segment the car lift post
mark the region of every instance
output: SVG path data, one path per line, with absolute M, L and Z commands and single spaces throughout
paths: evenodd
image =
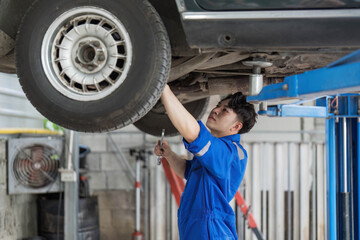
M 360 218 L 360 201 L 359 197 L 360 189 L 359 175 L 360 171 L 360 88 L 360 49 L 331 64 L 326 67 L 285 78 L 284 82 L 267 86 L 256 96 L 248 96 L 248 101 L 255 103 L 263 102 L 280 101 L 284 99 L 298 99 L 307 100 L 316 98 L 316 106 L 301 106 L 302 101 L 296 104 L 278 105 L 259 110 L 259 114 L 282 117 L 321 117 L 326 118 L 326 147 L 327 217 L 327 239 L 336 240 L 359 239 Z
M 360 117 L 358 117 L 357 120 L 357 145 L 356 149 L 357 149 L 356 153 L 357 161 L 355 161 L 354 170 L 355 168 L 356 173 L 360 173 Z M 355 207 L 355 209 L 356 213 L 354 219 L 355 222 L 354 226 L 355 232 L 355 236 L 360 236 L 360 204 L 358 204 L 356 209 Z M 360 178 L 359 174 L 354 174 L 355 183 L 354 185 L 354 189 L 357 193 L 354 198 L 354 203 L 358 203 L 360 202 L 360 196 L 359 198 L 360 190 Z M 358 100 L 358 115 L 360 115 L 360 100 Z

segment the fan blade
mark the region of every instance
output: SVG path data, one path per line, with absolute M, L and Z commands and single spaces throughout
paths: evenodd
M 16 149 L 24 154 L 25 154 L 25 155 L 29 161 L 34 162 L 34 161 L 29 154 L 27 154 L 22 148 L 18 148 L 16 145 Z
M 56 180 L 53 178 L 47 173 L 41 169 L 40 170 L 44 175 L 46 177 L 53 182 Z

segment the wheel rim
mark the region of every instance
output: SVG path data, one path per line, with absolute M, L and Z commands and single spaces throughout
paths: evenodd
M 55 89 L 64 95 L 72 99 L 80 101 L 90 101 L 102 99 L 114 92 L 123 82 L 126 78 L 129 71 L 132 59 L 132 45 L 129 35 L 121 21 L 112 14 L 104 9 L 92 7 L 73 8 L 59 16 L 49 27 L 43 39 L 41 51 L 41 58 L 44 71 L 49 81 Z

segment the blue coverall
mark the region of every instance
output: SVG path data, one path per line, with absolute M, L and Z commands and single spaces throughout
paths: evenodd
M 180 206 L 178 212 L 178 225 L 181 240 L 201 240 L 205 239 L 218 240 L 230 240 L 237 239 L 237 235 L 235 225 L 235 215 L 229 203 L 234 198 L 245 172 L 247 161 L 247 154 L 244 148 L 240 144 L 240 135 L 236 134 L 219 138 L 214 137 L 207 129 L 201 121 L 199 121 L 200 129 L 199 135 L 194 142 L 189 143 L 184 139 L 183 141 L 187 150 L 194 154 L 194 158 L 186 163 L 185 177 L 187 181 L 181 200 Z

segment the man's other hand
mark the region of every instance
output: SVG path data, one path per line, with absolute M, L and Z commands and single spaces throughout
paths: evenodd
M 160 147 L 160 141 L 157 142 L 159 143 L 155 146 L 154 151 L 155 155 L 164 157 L 165 158 L 166 158 L 170 156 L 172 152 L 171 148 L 168 143 L 168 142 L 164 140 L 163 143 L 162 147 Z

